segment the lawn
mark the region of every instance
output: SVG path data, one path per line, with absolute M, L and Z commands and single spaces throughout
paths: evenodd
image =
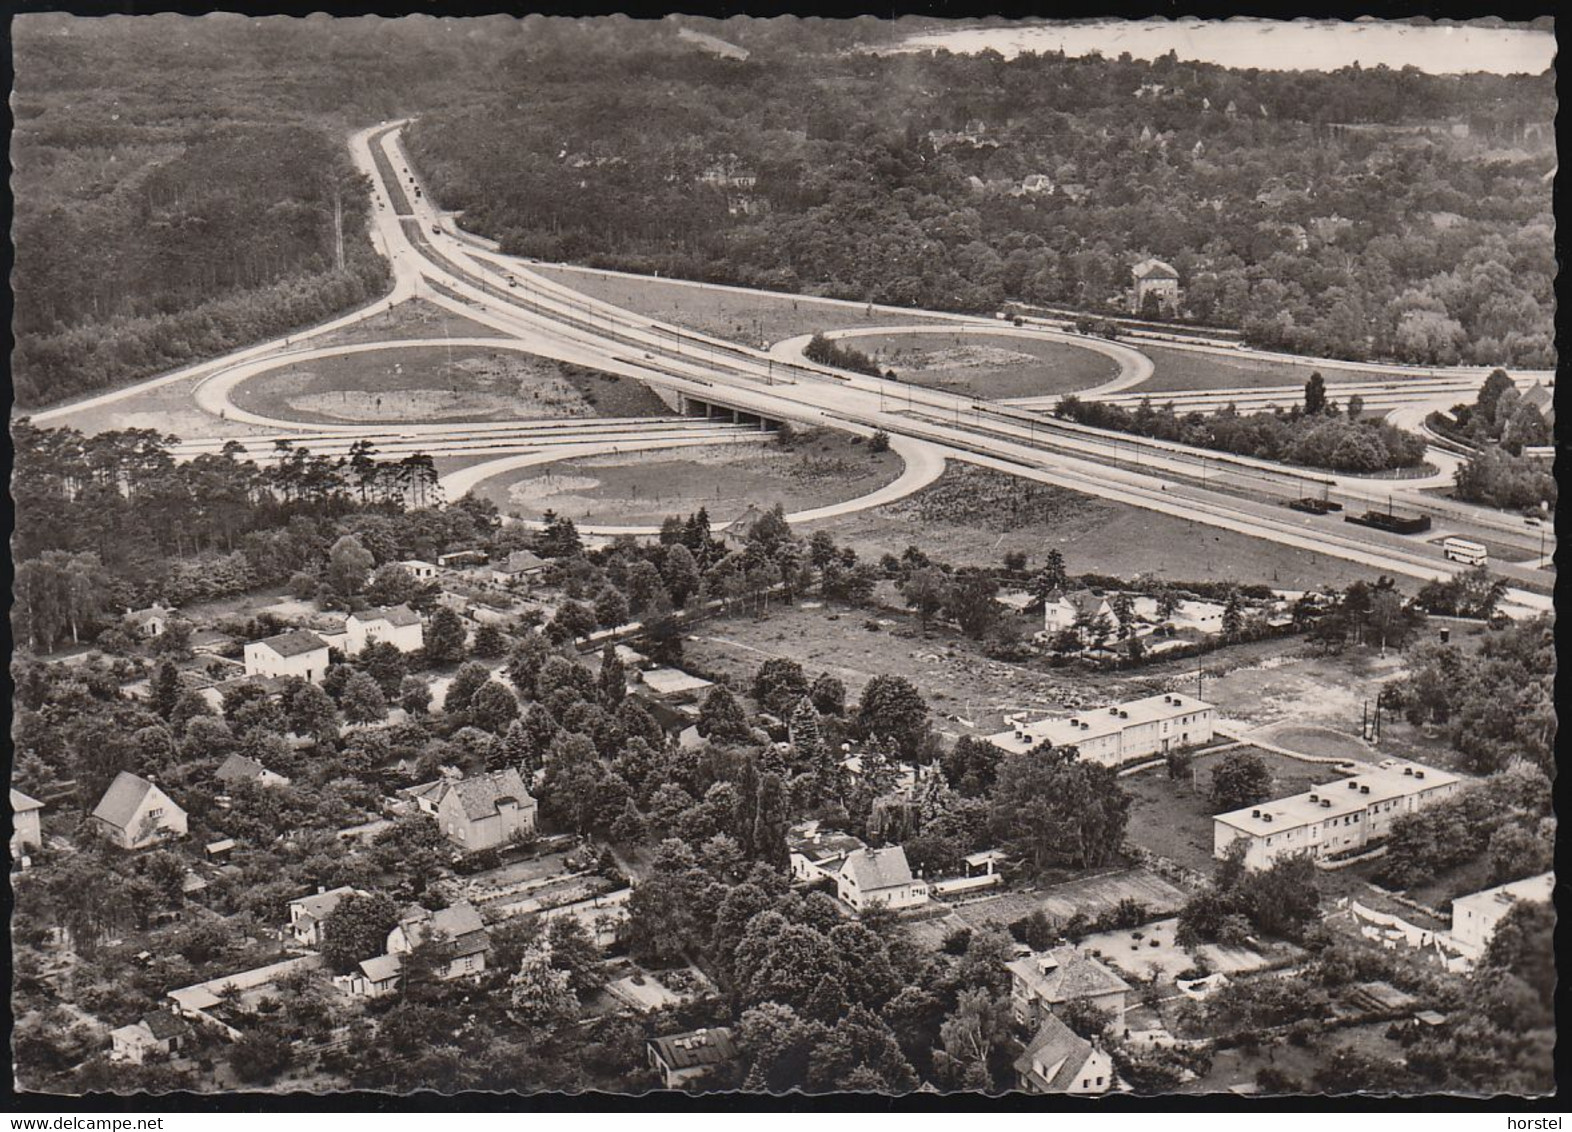
M 957 917 L 967 925 L 980 928 L 993 920 L 1006 924 L 1040 910 L 1052 920 L 1066 921 L 1078 912 L 1092 919 L 1115 910 L 1122 900 L 1133 900 L 1144 905 L 1154 914 L 1161 915 L 1177 911 L 1186 901 L 1186 893 L 1147 869 L 1134 869 L 1075 880 L 1031 891 L 1008 893 L 995 898 L 967 903 L 957 908 Z
M 811 529 L 826 529 L 867 559 L 917 546 L 936 559 L 956 565 L 998 566 L 1006 552 L 1021 551 L 1032 565 L 1041 565 L 1048 549 L 1059 549 L 1071 574 L 1096 573 L 1130 577 L 1146 572 L 1177 581 L 1203 578 L 1265 584 L 1297 591 L 1327 584 L 1342 587 L 1371 573 L 1356 564 L 1143 509 L 954 462 L 934 484 L 905 499 L 877 509 L 815 522 Z
M 529 270 L 586 294 L 640 314 L 755 347 L 808 333 L 858 326 L 904 324 L 942 324 L 945 320 L 856 306 L 811 296 L 719 289 L 674 280 L 624 276 L 531 263 Z
M 1382 375 L 1366 371 L 1342 369 L 1321 365 L 1263 360 L 1225 354 L 1166 348 L 1137 341 L 1128 343 L 1152 359 L 1155 369 L 1151 378 L 1136 388 L 1138 392 L 1147 392 L 1268 387 L 1302 384 L 1317 370 L 1328 384 L 1378 380 Z
M 375 350 L 311 360 L 262 373 L 240 384 L 231 395 L 239 407 L 261 415 L 313 423 L 454 422 L 667 415 L 669 411 L 655 394 L 638 382 L 511 350 L 433 345 L 392 350 Z
M 1237 1047 L 1215 1051 L 1210 1070 L 1203 1076 L 1181 1087 L 1179 1091 L 1186 1094 L 1222 1093 L 1236 1085 L 1251 1085 L 1259 1071 L 1269 1066 L 1313 1090 L 1312 1078 L 1337 1050 L 1348 1049 L 1376 1058 L 1401 1060 L 1407 1052 L 1402 1046 L 1385 1036 L 1389 1023 L 1379 1022 L 1331 1030 L 1313 1037 L 1308 1045 L 1301 1047 L 1282 1041 L 1271 1042 L 1251 1049 Z
M 847 434 L 826 432 L 788 450 L 769 442 L 722 444 L 595 456 L 529 467 L 480 483 L 474 493 L 494 501 L 504 512 L 533 519 L 548 508 L 584 524 L 657 525 L 668 515 L 687 515 L 704 506 L 717 526 L 735 518 L 752 505 L 765 510 L 778 502 L 789 512 L 827 505 L 869 493 L 899 477 L 904 463 L 894 451 L 874 453 Z
M 1122 787 L 1133 797 L 1127 836 L 1134 844 L 1207 875 L 1214 867 L 1214 814 L 1220 811 L 1209 799 L 1212 771 L 1226 754 L 1198 756 L 1192 764 L 1192 777 L 1173 781 L 1162 767 L 1120 779 Z M 1272 798 L 1307 791 L 1311 786 L 1338 777 L 1328 768 L 1257 750 L 1273 775 Z
M 844 340 L 843 344 L 872 355 L 882 369 L 893 369 L 903 382 L 973 397 L 997 399 L 1070 393 L 1110 380 L 1118 374 L 1120 367 L 1113 359 L 1091 350 L 1064 343 L 1006 335 L 959 334 L 923 334 L 858 336 Z

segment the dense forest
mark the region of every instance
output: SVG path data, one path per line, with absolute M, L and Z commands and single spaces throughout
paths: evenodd
M 1010 298 L 1106 311 L 1123 302 L 1132 263 L 1155 254 L 1178 268 L 1188 315 L 1199 321 L 1242 327 L 1251 343 L 1337 357 L 1552 365 L 1551 77 L 1429 76 L 1412 69 L 1289 73 L 1236 72 L 1168 57 L 1149 62 L 1082 57 L 825 54 L 811 37 L 796 51 L 785 35 L 750 43 L 746 21 L 705 26 L 752 50 L 745 60 L 703 55 L 659 27 L 547 26 L 501 65 L 495 95 L 460 109 L 422 115 L 408 139 L 440 202 L 518 254 L 860 299 L 985 311 Z
M 441 103 L 462 59 L 484 60 L 515 21 L 484 21 L 497 36 L 463 41 L 439 21 L 248 19 L 240 16 L 75 18 L 32 14 L 12 24 L 16 75 L 12 147 L 16 255 L 13 378 L 18 404 L 35 407 L 178 366 L 328 318 L 372 299 L 389 285 L 385 265 L 367 238 L 368 189 L 351 165 L 344 141 L 348 131 L 410 108 Z
M 1243 328 L 1251 343 L 1353 358 L 1552 365 L 1551 77 L 1445 77 L 1377 69 L 1329 74 L 1236 72 L 1201 64 L 1036 56 L 875 55 L 858 51 L 904 32 L 887 21 L 482 19 L 476 21 L 151 16 L 82 20 L 49 13 L 14 23 L 15 391 L 30 408 L 171 368 L 353 309 L 386 287 L 386 270 L 365 236 L 367 196 L 343 149 L 348 131 L 399 114 L 419 115 L 408 141 L 441 201 L 518 253 L 781 289 L 977 311 L 1013 298 L 1106 312 L 1121 305 L 1131 263 L 1154 254 L 1178 268 L 1189 318 Z M 738 47 L 729 58 L 677 33 L 686 24 Z

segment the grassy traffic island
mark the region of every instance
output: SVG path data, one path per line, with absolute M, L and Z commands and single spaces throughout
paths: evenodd
M 1072 344 L 1014 336 L 955 332 L 950 334 L 921 333 L 856 336 L 841 342 L 870 356 L 882 371 L 892 369 L 902 382 L 972 397 L 1008 398 L 1072 393 L 1112 379 L 1120 372 L 1117 362 L 1103 354 Z
M 814 431 L 800 436 L 788 447 L 776 442 L 701 445 L 676 449 L 606 454 L 529 467 L 481 482 L 474 493 L 495 502 L 504 513 L 534 519 L 547 508 L 583 524 L 658 525 L 666 516 L 705 508 L 717 526 L 733 519 L 752 506 L 767 508 L 779 502 L 788 513 L 834 504 L 875 491 L 900 476 L 905 462 L 893 451 L 874 452 L 862 438 L 839 433 Z
M 312 360 L 265 372 L 240 384 L 231 396 L 239 407 L 261 415 L 318 424 L 447 422 L 456 423 L 529 419 L 659 416 L 671 411 L 651 390 L 636 381 L 505 348 L 437 345 L 362 352 Z

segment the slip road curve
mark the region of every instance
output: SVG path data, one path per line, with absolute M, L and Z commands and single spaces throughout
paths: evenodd
M 1079 397 L 1101 396 L 1138 386 L 1148 380 L 1154 371 L 1154 362 L 1139 351 L 1112 341 L 1038 328 L 1018 328 L 1008 324 L 965 324 L 945 325 L 917 324 L 846 328 L 824 332 L 823 337 L 833 340 L 856 337 L 916 334 L 971 335 L 982 337 L 1020 337 L 1030 340 L 1049 341 L 1099 353 L 1113 360 L 1120 368 L 1119 374 L 1105 383 L 1076 392 Z M 769 351 L 774 356 L 792 361 L 805 360 L 805 350 L 814 335 L 797 335 L 774 344 Z
M 912 437 L 890 436 L 890 447 L 905 462 L 902 474 L 888 484 L 860 497 L 786 515 L 787 522 L 795 524 L 830 518 L 888 504 L 913 493 L 937 480 L 947 466 L 944 452 L 937 446 Z M 504 457 L 453 472 L 438 481 L 446 499 L 458 498 L 483 481 L 527 467 L 578 457 L 710 443 L 716 440 L 694 440 L 685 442 L 600 444 L 560 447 L 548 452 L 535 452 Z M 605 537 L 658 535 L 659 526 L 577 525 L 582 533 Z M 761 438 L 760 434 L 731 438 L 728 443 Z M 518 520 L 523 525 L 538 528 L 541 524 L 533 520 Z

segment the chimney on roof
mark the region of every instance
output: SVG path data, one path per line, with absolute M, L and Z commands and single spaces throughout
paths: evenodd
M 1252 818 L 1260 818 L 1262 811 L 1258 808 L 1253 809 L 1251 814 Z
M 1348 781 L 1348 789 L 1358 789 L 1358 783 L 1353 780 Z
M 1405 766 L 1404 771 L 1404 776 L 1412 776 L 1414 773 L 1414 768 L 1411 766 Z
M 1414 773 L 1414 777 L 1417 779 L 1423 779 L 1425 776 L 1425 772 L 1417 769 Z

